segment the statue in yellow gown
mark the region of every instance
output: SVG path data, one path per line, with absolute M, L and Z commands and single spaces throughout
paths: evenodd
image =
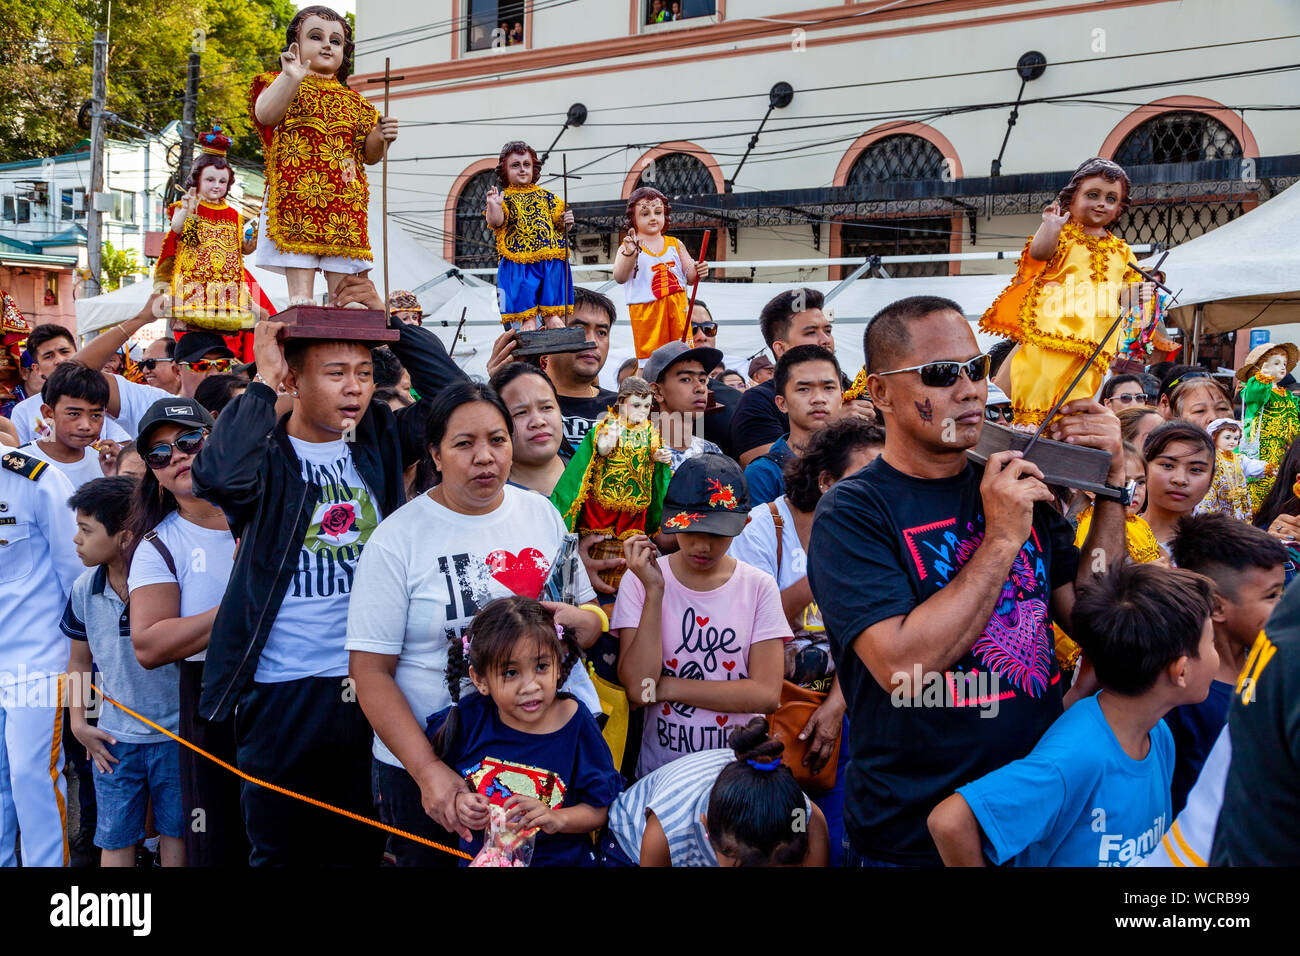
M 1134 257 L 1127 243 L 1106 231 L 1128 205 L 1129 181 L 1122 168 L 1109 160 L 1091 159 L 1080 166 L 1055 201 L 1044 210 L 1042 226 L 1027 243 L 1015 277 L 980 319 L 980 329 L 1020 343 L 1011 361 L 1011 395 L 1015 426 L 1037 428 L 1119 316 L 1125 287 L 1143 280 L 1130 266 Z M 1066 401 L 1095 396 L 1119 344 L 1120 329 L 1110 335 Z

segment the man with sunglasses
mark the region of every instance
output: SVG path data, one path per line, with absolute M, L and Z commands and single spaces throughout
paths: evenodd
M 717 343 L 718 325 L 704 301 L 697 300 L 690 314 L 690 321 L 693 347 L 718 348 Z M 710 377 L 715 378 L 723 369 L 739 369 L 744 367 L 744 360 L 723 351 L 723 360 Z
M 929 296 L 896 301 L 875 317 L 865 333 L 869 394 L 887 423 L 883 455 L 860 472 L 837 483 L 819 503 L 809 551 L 809 579 L 832 641 L 849 713 L 851 757 L 845 785 L 846 858 L 857 864 L 938 866 L 941 862 L 925 822 L 929 812 L 958 786 L 1026 754 L 1062 710 L 1062 689 L 1050 632 L 1053 618 L 1067 631 L 1076 588 L 1101 564 L 1124 555 L 1124 506 L 1099 497 L 1082 558 L 1038 468 L 1014 452 L 995 453 L 982 470 L 966 460 L 984 427 L 989 364 L 956 302 Z M 1111 452 L 1110 485 L 1121 486 L 1125 475 L 1118 419 L 1090 399 L 1067 404 L 1050 437 Z
M 155 340 L 149 344 L 140 363 L 146 384 L 159 388 L 174 395 L 181 394 L 181 382 L 180 375 L 175 363 L 176 339 L 169 337 L 164 337 Z
M 239 544 L 229 585 L 212 626 L 199 709 L 202 719 L 221 722 L 234 713 L 239 766 L 250 774 L 366 816 L 373 815 L 370 775 L 373 734 L 347 678 L 346 623 L 355 567 L 374 527 L 406 503 L 401 434 L 406 417 L 427 411 L 416 404 L 395 411 L 373 397 L 373 359 L 367 342 L 332 340 L 276 340 L 281 324 L 263 321 L 253 334 L 257 374 L 245 392 L 224 408 L 191 470 L 193 493 L 221 507 Z M 242 804 L 254 865 L 379 865 L 384 839 L 383 833 L 260 787 L 244 785 Z M 430 400 L 464 376 L 431 330 L 390 319 L 401 338 L 387 345 L 410 374 L 413 388 Z M 368 278 L 348 275 L 337 288 L 337 306 L 353 301 L 382 310 L 383 301 Z M 292 403 L 289 415 L 276 414 L 280 400 Z
M 236 357 L 219 334 L 204 330 L 194 330 L 184 334 L 176 343 L 173 359 L 180 382 L 179 394 L 191 399 L 197 386 L 207 375 L 228 374 L 237 363 Z M 136 435 L 139 420 L 158 399 L 170 397 L 173 393 L 163 388 L 135 382 L 118 375 L 106 375 L 110 394 L 106 411 L 133 439 Z M 109 329 L 85 344 L 75 357 L 93 368 L 101 368 L 108 356 L 145 325 L 156 320 L 154 306 L 160 295 L 154 294 L 137 315 Z

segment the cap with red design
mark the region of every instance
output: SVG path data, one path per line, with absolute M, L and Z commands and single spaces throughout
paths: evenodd
M 740 534 L 748 521 L 749 497 L 743 472 L 737 463 L 725 455 L 710 453 L 687 459 L 678 467 L 669 484 L 664 502 L 660 529 L 662 533 L 675 533 L 685 531 L 717 534 L 732 537 Z

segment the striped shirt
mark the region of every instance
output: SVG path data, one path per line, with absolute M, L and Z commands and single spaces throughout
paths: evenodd
M 632 860 L 639 860 L 647 813 L 653 811 L 668 840 L 671 864 L 675 867 L 717 867 L 718 862 L 701 819 L 706 812 L 713 787 L 723 769 L 737 758 L 730 748 L 702 750 L 678 758 L 648 774 L 620 795 L 610 807 L 608 825 L 621 850 Z M 811 817 L 811 803 L 805 796 L 805 809 Z

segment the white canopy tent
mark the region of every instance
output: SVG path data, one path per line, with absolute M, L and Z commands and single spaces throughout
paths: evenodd
M 1178 292 L 1178 306 L 1172 312 L 1172 319 L 1184 330 L 1204 334 L 1300 322 L 1300 184 L 1296 184 L 1235 220 L 1171 249 L 1162 267 L 1171 288 Z M 1199 328 L 1192 329 L 1198 305 L 1200 314 Z M 1154 264 L 1155 256 L 1143 265 Z
M 494 290 L 478 279 L 470 277 L 442 281 L 452 268 L 451 264 L 432 253 L 399 227 L 390 223 L 388 243 L 390 281 L 394 289 L 416 290 L 427 314 L 438 311 L 464 287 L 487 289 L 490 298 Z M 78 333 L 83 338 L 136 315 L 146 302 L 153 289 L 152 282 L 145 281 L 122 287 L 116 291 L 76 301 Z M 288 293 L 284 276 L 255 267 L 253 254 L 245 260 L 250 273 L 279 310 L 288 306 Z M 375 201 L 370 208 L 370 235 L 375 261 L 369 275 L 383 293 L 383 263 L 379 205 Z M 319 298 L 327 290 L 323 277 L 318 273 L 314 291 Z M 153 335 L 147 333 L 137 337 L 142 340 L 152 339 Z
M 1011 280 L 1009 275 L 983 275 L 975 276 L 855 280 L 828 306 L 837 328 L 837 351 L 846 372 L 851 375 L 862 363 L 862 333 L 869 319 L 891 301 L 914 295 L 934 295 L 953 299 L 973 324 Z M 783 290 L 798 287 L 796 283 L 729 283 L 701 282 L 698 296 L 719 324 L 718 345 L 727 354 L 748 359 L 765 348 L 757 318 L 764 304 Z M 425 326 L 435 328 L 449 347 L 463 307 L 467 309 L 463 340 L 457 343 L 454 357 L 471 374 L 484 375 L 493 342 L 501 330 L 493 286 L 482 288 L 463 288 L 437 312 L 426 311 Z M 613 328 L 609 355 L 601 382 L 612 382 L 619 364 L 633 354 L 632 332 L 622 290 L 616 285 L 604 290 L 616 306 L 618 317 Z M 837 282 L 812 282 L 801 284 L 825 293 L 838 286 Z M 983 348 L 997 339 L 976 332 Z M 606 282 L 578 282 L 587 288 L 600 290 Z

